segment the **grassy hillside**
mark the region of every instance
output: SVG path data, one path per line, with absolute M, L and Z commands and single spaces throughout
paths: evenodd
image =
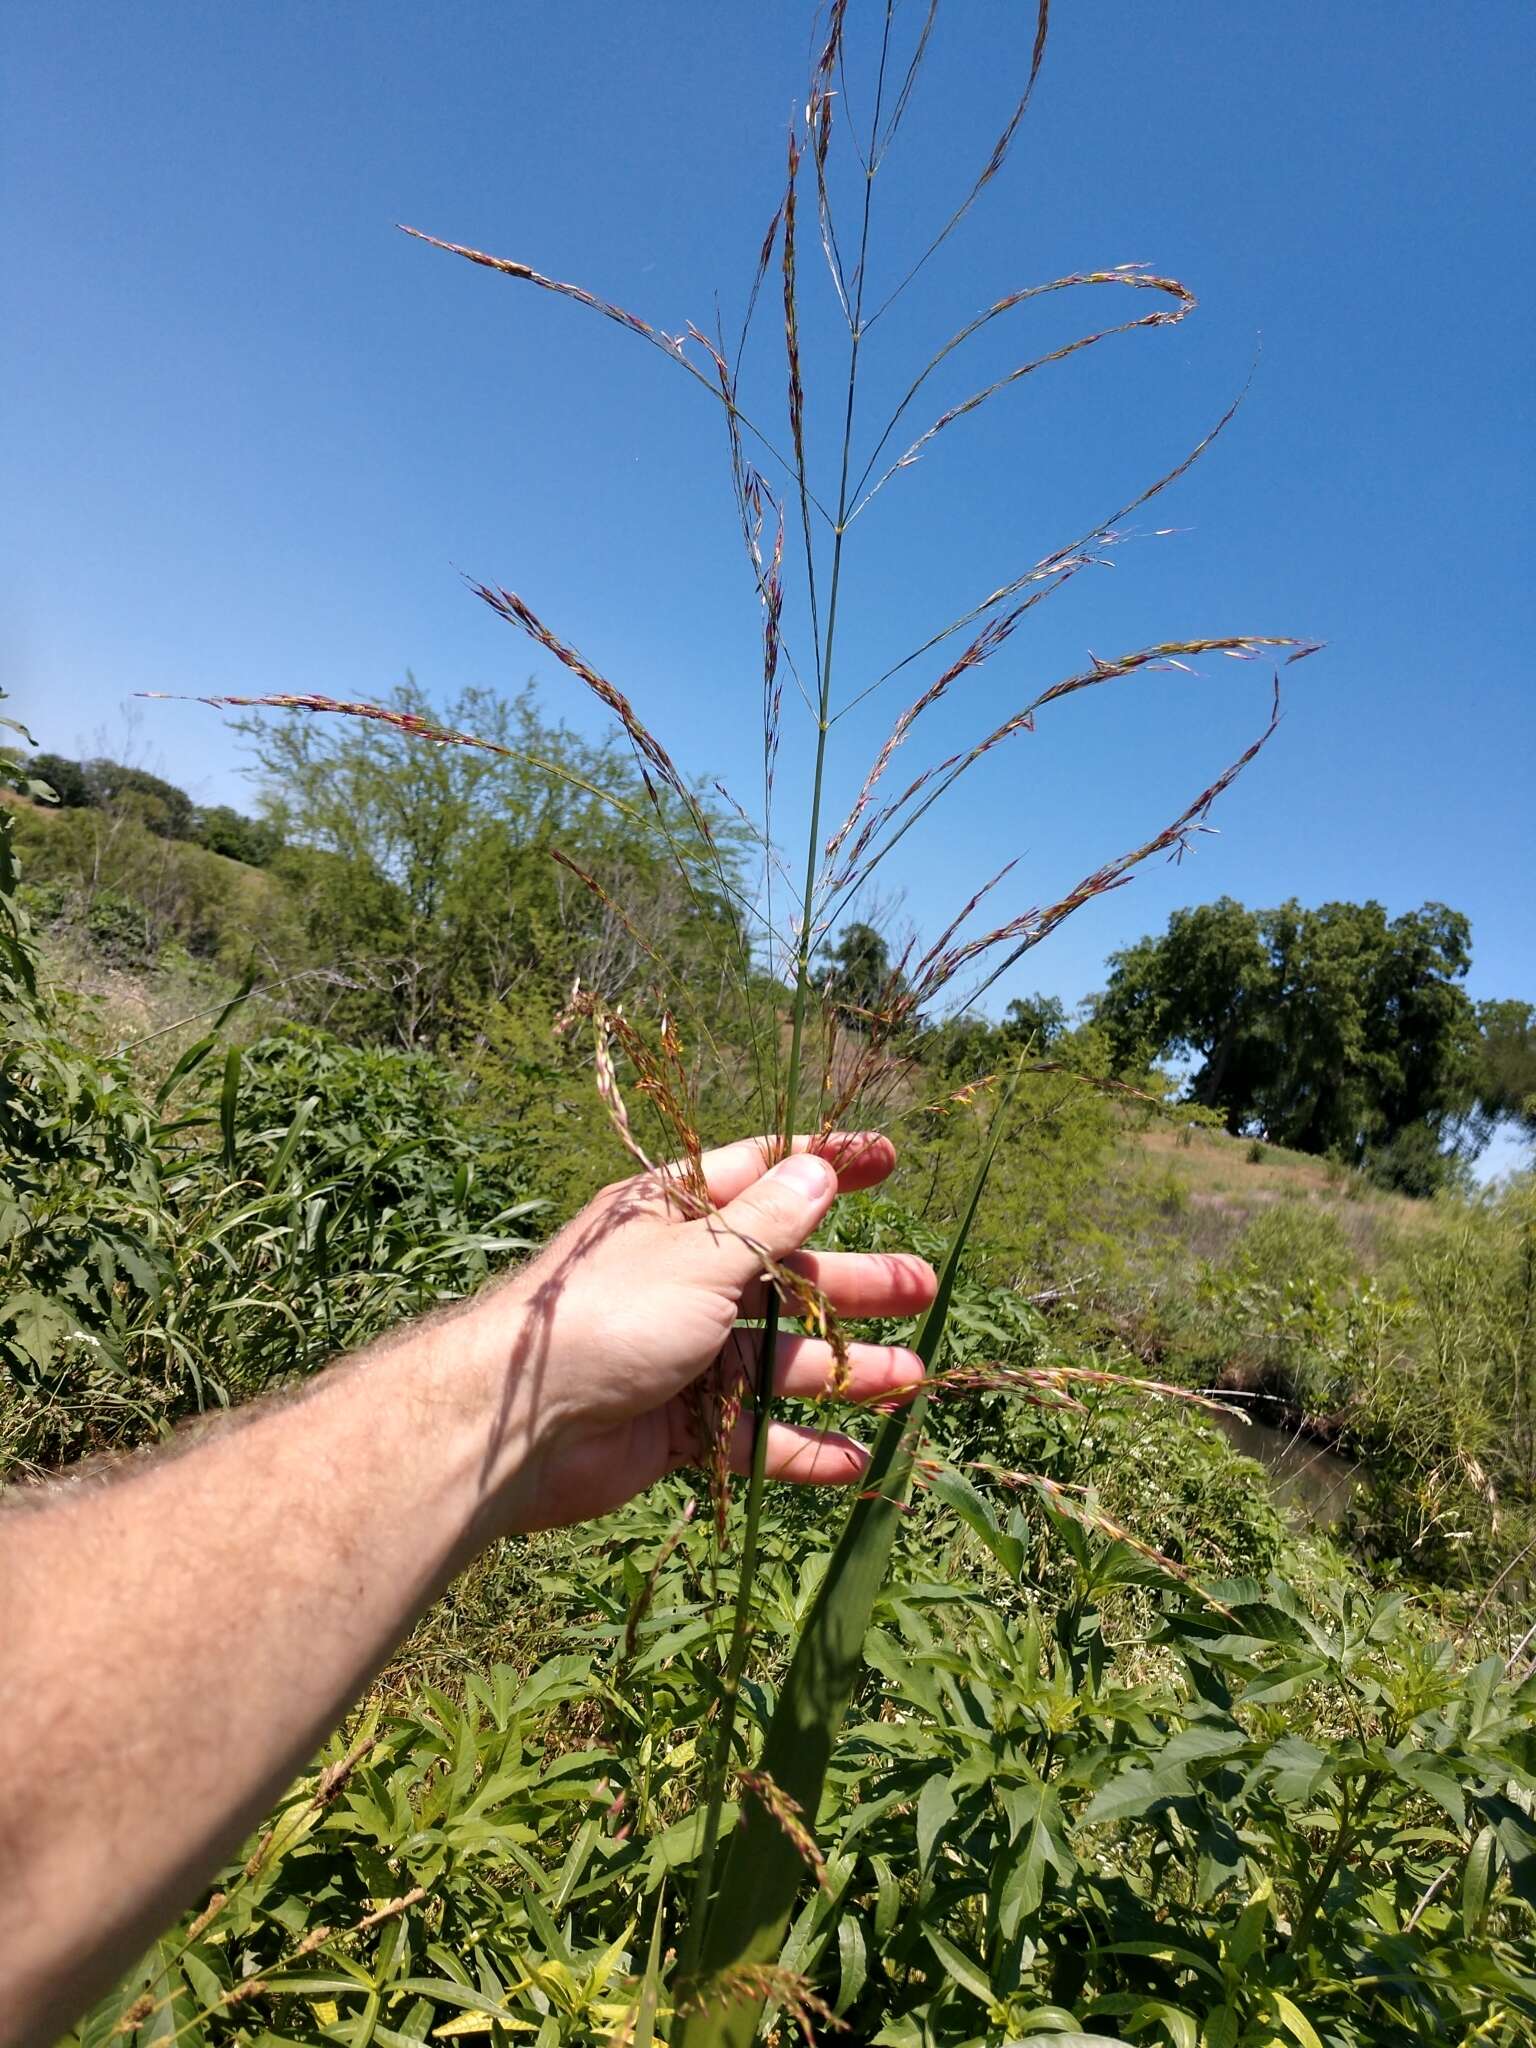
M 1332 1220 L 1368 1266 L 1379 1261 L 1389 1240 L 1426 1228 L 1435 1214 L 1434 1204 L 1397 1195 L 1332 1162 L 1194 1124 L 1153 1126 L 1128 1134 L 1124 1150 L 1151 1187 L 1181 1213 L 1180 1233 L 1191 1249 L 1207 1256 L 1220 1256 L 1256 1217 L 1279 1205 L 1301 1205 Z

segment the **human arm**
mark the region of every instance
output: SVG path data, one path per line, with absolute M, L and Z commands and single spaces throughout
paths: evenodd
M 46 1488 L 0 1517 L 0 2041 L 46 2042 L 143 1949 L 281 1792 L 447 1581 L 496 1536 L 599 1516 L 700 1454 L 685 1391 L 728 1345 L 750 1354 L 758 1335 L 737 1325 L 764 1312 L 763 1258 L 786 1259 L 820 1223 L 836 1194 L 882 1180 L 894 1159 L 884 1139 L 826 1141 L 838 1169 L 809 1156 L 770 1169 L 753 1140 L 705 1160 L 714 1214 L 688 1215 L 662 1176 L 642 1176 L 603 1191 L 536 1260 L 450 1315 L 427 1318 L 316 1377 L 297 1399 L 255 1405 L 197 1439 L 108 1474 Z M 916 1258 L 800 1253 L 793 1261 L 843 1315 L 906 1315 L 931 1297 L 933 1274 Z M 844 1483 L 863 1472 L 865 1454 L 845 1436 L 773 1422 L 767 1453 L 772 1477 Z M 851 1397 L 889 1396 L 922 1376 L 915 1355 L 891 1346 L 851 1346 Z M 784 1332 L 777 1346 L 779 1388 L 812 1395 L 825 1388 L 832 1357 L 822 1341 Z M 741 1424 L 732 1455 L 739 1468 L 750 1453 L 750 1425 Z

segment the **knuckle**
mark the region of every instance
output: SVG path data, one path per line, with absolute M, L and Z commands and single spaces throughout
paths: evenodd
M 764 1183 L 754 1205 L 758 1222 L 763 1234 L 769 1237 L 792 1236 L 797 1242 L 803 1231 L 805 1205 L 802 1197 L 780 1184 Z

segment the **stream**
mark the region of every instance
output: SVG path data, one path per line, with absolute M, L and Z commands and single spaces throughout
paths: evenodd
M 1342 1521 L 1354 1492 L 1367 1482 L 1362 1468 L 1295 1430 L 1256 1418 L 1246 1422 L 1235 1408 L 1218 1413 L 1203 1410 L 1204 1418 L 1220 1430 L 1238 1451 L 1256 1460 L 1269 1474 L 1273 1499 L 1293 1520 L 1308 1528 L 1331 1531 Z

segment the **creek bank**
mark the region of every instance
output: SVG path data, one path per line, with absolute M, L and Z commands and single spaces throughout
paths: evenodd
M 1313 1420 L 1270 1396 L 1250 1401 L 1233 1401 L 1218 1411 L 1203 1411 L 1204 1419 L 1221 1431 L 1235 1449 L 1259 1463 L 1268 1474 L 1274 1503 L 1301 1527 L 1327 1532 L 1341 1526 L 1356 1494 L 1370 1482 L 1367 1469 L 1335 1448 L 1339 1432 L 1319 1430 Z

